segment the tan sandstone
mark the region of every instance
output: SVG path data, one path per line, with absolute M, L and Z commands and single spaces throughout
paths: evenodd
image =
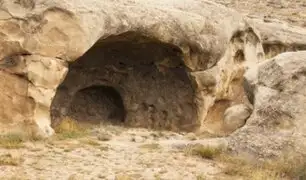
M 180 97 L 186 96 L 187 100 L 173 96 L 175 92 L 168 91 L 157 103 L 154 99 L 145 100 L 131 82 L 123 87 L 125 93 L 131 86 L 135 94 L 137 101 L 130 99 L 128 95 L 123 97 L 123 102 L 127 112 L 127 122 L 132 125 L 145 127 L 149 126 L 155 128 L 161 126 L 174 130 L 199 131 L 208 131 L 215 133 L 222 131 L 222 115 L 227 107 L 248 101 L 241 86 L 243 73 L 247 68 L 261 61 L 264 55 L 259 36 L 243 17 L 234 11 L 209 1 L 169 1 L 165 0 L 155 1 L 144 0 L 138 1 L 127 0 L 117 1 L 99 1 L 95 0 L 83 1 L 78 0 L 68 1 L 24 1 L 16 2 L 5 0 L 1 3 L 0 41 L 1 47 L 0 52 L 2 73 L 13 80 L 4 82 L 8 86 L 1 86 L 3 91 L 11 94 L 0 98 L 6 105 L 0 122 L 5 125 L 18 124 L 16 119 L 22 119 L 36 122 L 40 129 L 47 135 L 52 134 L 50 111 L 53 98 L 57 93 L 56 89 L 65 78 L 67 71 L 67 62 L 73 62 L 81 56 L 98 41 L 101 46 L 107 46 L 119 42 L 133 42 L 137 39 L 147 44 L 157 42 L 158 48 L 173 48 L 178 50 L 181 59 L 185 67 L 185 72 L 189 78 L 191 88 L 177 92 Z M 78 91 L 97 81 L 91 69 L 83 69 L 84 77 L 90 76 L 93 78 L 85 80 L 81 78 L 82 72 L 70 70 L 76 74 L 67 76 L 65 85 L 73 83 L 68 78 L 76 75 L 81 77 L 67 91 L 72 96 Z M 162 59 L 168 57 L 161 57 L 154 62 L 160 71 L 177 67 L 178 61 Z M 26 109 L 18 109 L 8 97 L 19 97 L 23 99 L 22 107 L 28 104 Z M 15 65 L 7 68 L 5 61 L 8 58 L 13 60 Z M 170 103 L 172 98 L 177 100 L 181 99 L 181 107 Z M 145 84 L 143 88 L 138 83 L 134 85 L 139 86 L 147 92 L 146 88 L 156 91 Z M 122 71 L 115 67 L 117 76 L 119 72 L 130 72 L 126 69 Z M 173 107 L 168 113 L 163 104 Z M 58 93 L 59 99 L 70 96 Z M 164 124 L 155 119 L 167 118 Z M 139 110 L 144 102 L 149 104 L 142 107 L 149 110 Z M 152 97 L 161 95 L 162 91 L 158 91 Z M 210 126 L 212 120 L 217 126 Z M 181 89 L 173 86 L 173 91 Z M 23 60 L 15 60 L 11 57 L 16 57 Z M 223 112 L 214 112 L 221 108 Z M 101 70 L 96 75 L 101 76 Z M 173 85 L 167 82 L 167 87 Z M 138 72 L 131 69 L 131 73 Z M 146 123 L 143 119 L 150 119 Z M 156 118 L 150 120 L 151 116 Z M 19 83 L 21 87 L 16 87 Z

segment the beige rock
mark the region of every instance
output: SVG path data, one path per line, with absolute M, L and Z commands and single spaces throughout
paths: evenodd
M 252 92 L 254 95 L 254 110 L 244 127 L 234 132 L 230 137 L 230 146 L 238 152 L 247 152 L 254 155 L 260 155 L 266 157 L 277 156 L 283 153 L 287 154 L 289 153 L 294 154 L 298 153 L 305 154 L 304 150 L 306 146 L 305 135 L 306 130 L 305 121 L 306 114 L 305 110 L 306 96 L 306 92 L 305 88 L 306 82 L 305 72 L 306 68 L 306 51 L 301 51 L 297 52 L 284 53 L 277 56 L 258 65 L 255 71 L 251 71 L 257 75 L 255 76 L 254 75 L 250 78 L 246 77 L 247 83 L 251 83 L 254 87 Z M 248 81 L 248 79 L 253 79 L 257 76 L 256 81 Z M 247 73 L 246 76 L 248 76 L 253 73 Z
M 267 22 L 268 21 L 257 19 L 250 19 L 249 22 L 259 31 L 260 35 L 262 38 L 263 47 L 265 52 L 266 58 L 271 58 L 281 53 L 286 52 L 299 51 L 306 50 L 306 32 L 305 28 L 289 25 L 288 23 L 281 21 L 271 20 Z
M 69 111 L 74 94 L 80 90 L 93 85 L 112 87 L 117 94 L 116 108 L 109 112 L 113 117 L 123 117 L 127 124 L 139 127 L 191 131 L 210 129 L 210 124 L 215 122 L 222 124 L 222 116 L 228 104 L 247 103 L 248 100 L 243 90 L 242 83 L 243 75 L 246 69 L 261 61 L 264 56 L 259 35 L 239 13 L 209 1 L 198 0 L 194 1 L 168 1 L 160 0 L 156 1 L 144 0 L 134 1 L 130 0 L 106 1 L 90 0 L 86 1 L 74 0 L 68 2 L 60 0 L 48 1 L 21 1 L 15 2 L 8 0 L 2 1 L 0 29 L 0 65 L 4 73 L 15 77 L 15 83 L 24 82 L 24 87 L 17 89 L 22 93 L 21 97 L 32 102 L 32 106 L 26 113 L 18 109 L 16 114 L 9 113 L 15 108 L 8 102 L 10 111 L 5 111 L 5 118 L 15 122 L 17 114 L 24 119 L 34 120 L 41 129 L 48 135 L 53 134 L 50 125 L 51 118 L 56 119 L 50 112 L 53 108 L 56 115 L 61 112 L 74 113 Z M 92 116 L 106 112 L 100 112 L 99 108 L 84 108 L 85 112 Z M 0 100 L 10 101 L 8 97 L 14 97 L 16 91 L 13 86 L 10 91 L 11 95 L 1 96 Z M 11 57 L 18 57 L 14 66 L 7 66 L 7 58 L 15 59 Z M 68 73 L 66 62 L 73 62 Z M 212 131 L 219 132 L 221 127 L 217 126 Z M 100 104 L 105 100 L 93 97 L 93 100 L 99 99 Z M 61 89 L 67 88 L 67 93 L 62 93 Z M 136 108 L 129 108 L 136 104 Z M 223 109 L 219 113 L 216 109 Z
M 251 115 L 252 111 L 249 107 L 243 104 L 239 104 L 230 107 L 225 110 L 224 117 L 224 124 L 226 131 L 231 132 L 232 132 L 245 125 L 247 118 Z

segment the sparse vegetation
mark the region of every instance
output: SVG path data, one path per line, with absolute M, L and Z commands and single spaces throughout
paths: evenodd
M 207 159 L 213 159 L 217 157 L 222 153 L 222 149 L 218 147 L 214 147 L 206 146 L 198 144 L 194 144 L 196 145 L 191 145 L 186 147 L 185 149 L 185 153 L 189 155 L 199 156 L 199 157 Z
M 230 176 L 236 177 L 236 176 L 240 177 L 244 177 L 251 180 L 276 180 L 280 178 L 277 173 L 269 169 L 264 168 L 260 165 L 249 162 L 242 158 L 233 156 L 226 154 L 222 154 L 218 159 L 225 163 L 226 167 L 224 168 L 223 173 Z
M 293 155 L 287 155 L 280 158 L 274 160 L 254 161 L 249 160 L 245 158 L 232 155 L 228 152 L 226 150 L 222 150 L 222 148 L 205 146 L 196 144 L 185 148 L 185 153 L 189 155 L 198 156 L 205 159 L 213 159 L 224 164 L 225 168 L 223 169 L 223 173 L 232 177 L 244 177 L 251 180 L 277 180 L 285 178 L 293 179 L 306 180 L 306 157 L 297 157 Z
M 78 123 L 74 120 L 68 117 L 65 117 L 61 122 L 59 125 L 54 128 L 56 133 L 56 137 L 61 140 L 75 138 L 79 138 L 84 136 L 87 134 L 86 129 L 80 127 Z
M 24 146 L 23 144 L 24 140 L 21 135 L 17 134 L 8 134 L 0 136 L 0 147 L 10 149 L 14 149 L 23 148 Z
M 143 149 L 147 149 L 151 150 L 160 149 L 161 148 L 159 144 L 155 143 L 151 143 L 149 144 L 144 144 L 139 146 L 139 148 Z
M 225 154 L 222 154 L 219 159 L 220 160 L 226 163 L 226 167 L 223 172 L 228 175 L 235 176 L 240 176 L 245 177 L 251 180 L 278 180 L 284 178 L 295 179 L 295 178 L 303 180 L 306 179 L 306 159 L 304 158 L 292 158 L 283 157 L 285 158 L 280 158 L 276 160 L 268 160 L 261 162 L 249 162 L 245 159 Z
M 91 139 L 82 139 L 81 142 L 88 145 L 95 146 L 100 146 L 100 143 L 95 140 Z
M 198 180 L 206 180 L 207 178 L 203 175 L 199 175 L 195 178 Z
M 155 174 L 154 176 L 155 180 L 161 180 L 161 178 L 159 174 Z
M 21 164 L 22 160 L 23 159 L 19 156 L 14 156 L 14 155 L 7 153 L 9 154 L 0 155 L 0 166 L 6 165 L 13 166 L 17 166 Z
M 105 151 L 109 150 L 109 147 L 107 146 L 101 146 L 99 147 L 100 151 Z
M 264 164 L 264 168 L 267 168 L 275 171 L 279 174 L 283 176 L 287 176 L 291 178 L 296 178 L 304 180 L 306 179 L 306 157 L 302 157 L 289 154 L 290 155 L 285 155 L 285 156 L 276 160 L 275 160 L 266 161 Z
M 115 180 L 132 180 L 132 178 L 130 176 L 126 175 L 116 175 Z

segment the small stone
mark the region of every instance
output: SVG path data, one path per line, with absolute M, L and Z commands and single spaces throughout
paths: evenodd
M 185 135 L 185 138 L 192 141 L 195 140 L 197 140 L 197 136 L 193 133 L 189 133 Z
M 112 139 L 112 136 L 110 134 L 106 133 L 100 133 L 97 138 L 99 139 L 97 140 L 104 141 L 108 141 Z
M 143 137 L 139 136 L 136 136 L 132 137 L 132 141 L 131 139 L 132 142 L 141 143 L 145 141 L 145 139 Z

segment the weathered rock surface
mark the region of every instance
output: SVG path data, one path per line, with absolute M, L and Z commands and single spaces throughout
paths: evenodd
M 306 29 L 305 31 L 306 23 L 306 14 L 305 12 L 306 2 L 298 0 L 287 1 L 271 0 L 267 1 L 247 0 L 216 0 L 214 1 L 234 9 L 246 16 L 248 20 L 256 30 L 258 30 L 262 40 L 266 58 L 268 59 L 273 57 L 281 53 L 286 52 L 306 50 Z
M 246 125 L 233 133 L 230 137 L 230 146 L 235 150 L 239 152 L 246 152 L 267 157 L 277 156 L 282 153 L 294 155 L 296 153 L 301 154 L 305 154 L 306 142 L 305 136 L 306 130 L 305 121 L 306 113 L 305 109 L 306 99 L 306 91 L 304 87 L 306 86 L 306 51 L 300 51 L 281 54 L 272 59 L 266 61 L 260 64 L 245 75 L 247 83 L 251 90 L 250 94 L 254 94 L 254 110 L 251 116 L 247 121 Z
M 306 1 L 302 0 L 268 0 L 264 1 L 252 0 L 214 0 L 214 1 L 236 10 L 246 16 L 257 19 L 272 20 L 270 19 L 279 20 L 288 23 L 291 25 L 302 27 L 306 27 L 306 14 L 305 9 L 306 5 Z
M 55 94 L 61 99 L 67 98 L 68 103 L 77 91 L 95 84 L 114 87 L 121 95 L 124 103 L 128 122 L 142 126 L 158 127 L 162 126 L 175 130 L 180 129 L 191 131 L 198 129 L 202 131 L 209 129 L 213 132 L 221 131 L 223 119 L 223 112 L 230 106 L 248 101 L 242 87 L 242 76 L 246 68 L 259 62 L 264 56 L 259 36 L 242 16 L 236 12 L 209 1 L 198 0 L 194 1 L 143 0 L 137 1 L 128 0 L 110 1 L 89 0 L 85 1 L 76 0 L 68 1 L 57 0 L 51 1 L 38 0 L 18 1 L 3 0 L 1 4 L 0 13 L 0 45 L 1 73 L 13 80 L 2 80 L 1 85 L 1 101 L 5 104 L 0 120 L 1 124 L 12 125 L 22 119 L 28 121 L 36 122 L 41 130 L 49 136 L 53 132 L 50 126 L 50 107 Z M 67 62 L 74 62 L 96 43 L 95 48 L 101 48 L 104 52 L 100 55 L 84 56 L 90 65 L 78 64 L 67 66 Z M 139 80 L 145 77 L 145 72 L 138 71 L 142 65 L 146 65 L 150 79 Z M 66 95 L 56 91 L 56 87 L 63 81 Z M 54 107 L 61 109 L 57 112 L 67 112 L 65 108 L 57 107 L 56 102 Z M 155 50 L 160 49 L 160 53 L 153 53 L 150 49 Z M 218 124 L 211 128 L 211 122 Z M 70 71 L 65 79 L 68 67 Z M 127 67 L 122 68 L 120 62 Z M 13 101 L 17 96 L 20 100 Z M 89 61 L 92 57 L 96 61 Z M 175 73 L 185 74 L 180 76 Z M 133 122 L 134 116 L 137 122 Z M 106 72 L 105 68 L 111 69 Z M 91 62 L 101 62 L 96 64 Z
M 293 26 L 287 23 L 281 21 L 271 20 L 249 19 L 249 21 L 258 31 L 262 39 L 262 42 L 266 58 L 268 59 L 273 57 L 281 53 L 286 52 L 299 51 L 306 50 L 306 29 L 297 26 Z
M 224 113 L 224 121 L 225 129 L 230 132 L 232 132 L 245 125 L 246 121 L 249 117 L 252 112 L 252 109 L 244 104 L 237 104 L 239 105 L 235 105 L 228 108 L 226 110 Z

